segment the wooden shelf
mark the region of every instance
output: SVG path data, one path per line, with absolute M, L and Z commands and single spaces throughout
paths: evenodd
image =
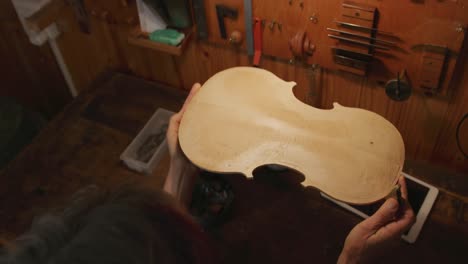
M 130 44 L 146 48 L 161 52 L 167 53 L 172 55 L 179 56 L 184 52 L 188 45 L 191 40 L 193 33 L 193 28 L 181 31 L 186 35 L 183 41 L 177 46 L 173 46 L 165 44 L 152 41 L 149 38 L 149 34 L 141 31 L 138 26 L 130 35 L 128 38 L 128 41 Z

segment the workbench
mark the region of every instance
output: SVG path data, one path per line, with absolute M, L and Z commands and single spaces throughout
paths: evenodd
M 162 187 L 168 168 L 168 155 L 164 158 L 153 174 L 149 176 L 130 171 L 119 159 L 120 155 L 155 111 L 161 107 L 176 112 L 183 103 L 186 92 L 145 81 L 119 73 L 108 73 L 99 78 L 90 89 L 79 96 L 58 115 L 40 134 L 0 175 L 0 237 L 10 239 L 24 232 L 30 225 L 33 217 L 51 209 L 63 206 L 69 196 L 84 186 L 94 184 L 111 191 L 125 184 L 141 184 L 155 188 Z M 224 263 L 332 263 L 336 261 L 348 233 L 361 219 L 321 198 L 317 190 L 303 187 L 298 183 L 286 182 L 273 173 L 263 171 L 253 180 L 240 175 L 222 175 L 233 187 L 235 196 L 231 213 L 225 222 L 209 230 L 215 249 Z M 461 182 L 439 175 L 425 176 L 420 167 L 409 163 L 405 171 L 440 188 L 440 194 L 418 240 L 413 245 L 400 240 L 381 263 L 468 263 L 468 206 L 468 185 L 466 179 Z

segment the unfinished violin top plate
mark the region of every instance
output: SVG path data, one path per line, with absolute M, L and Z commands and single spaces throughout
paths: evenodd
M 262 165 L 276 164 L 288 167 L 302 173 L 305 177 L 303 185 L 317 188 L 335 199 L 354 204 L 366 204 L 382 199 L 391 192 L 401 172 L 404 160 L 404 143 L 398 130 L 388 121 L 377 114 L 363 109 L 344 107 L 336 103 L 331 110 L 318 109 L 302 103 L 292 93 L 295 82 L 285 82 L 266 70 L 247 67 L 237 67 L 220 72 L 209 79 L 201 88 L 188 105 L 179 129 L 179 140 L 181 148 L 190 161 L 201 168 L 212 172 L 223 173 L 241 173 L 250 178 L 254 169 Z

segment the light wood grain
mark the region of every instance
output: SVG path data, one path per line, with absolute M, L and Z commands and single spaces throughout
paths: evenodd
M 284 165 L 305 175 L 304 185 L 315 187 L 340 200 L 351 203 L 360 204 L 370 203 L 383 198 L 390 193 L 401 171 L 404 160 L 404 143 L 398 130 L 389 122 L 379 115 L 363 109 L 343 107 L 336 103 L 333 110 L 322 110 L 306 105 L 295 98 L 292 91 L 295 82 L 285 82 L 266 70 L 248 67 L 237 67 L 218 73 L 207 81 L 189 104 L 182 121 L 179 132 L 180 145 L 187 156 L 194 164 L 209 171 L 221 173 L 242 173 L 250 178 L 257 167 L 269 164 Z

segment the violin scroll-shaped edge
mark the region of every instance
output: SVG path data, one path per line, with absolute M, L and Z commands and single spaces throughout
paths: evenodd
M 276 164 L 290 168 L 303 174 L 305 178 L 303 185 L 315 187 L 335 199 L 352 204 L 368 204 L 384 198 L 392 191 L 402 170 L 404 159 L 404 142 L 399 132 L 389 121 L 377 114 L 367 110 L 342 106 L 337 103 L 333 104 L 334 108 L 329 110 L 318 109 L 303 103 L 296 98 L 293 93 L 294 82 L 286 82 L 266 70 L 248 67 L 236 67 L 219 72 L 208 80 L 190 102 L 183 117 L 179 131 L 179 139 L 181 148 L 190 161 L 200 168 L 217 173 L 241 173 L 250 178 L 255 169 L 263 165 Z

